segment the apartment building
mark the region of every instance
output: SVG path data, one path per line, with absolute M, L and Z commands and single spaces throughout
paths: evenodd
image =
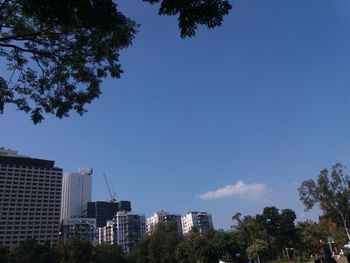
M 112 221 L 108 221 L 105 227 L 98 228 L 98 235 L 99 239 L 98 243 L 101 244 L 105 243 L 118 245 L 124 252 L 128 252 L 134 250 L 140 243 L 142 239 L 146 234 L 145 215 L 135 214 L 131 212 L 123 211 L 118 211 Z
M 209 230 L 213 230 L 213 227 L 212 216 L 206 212 L 196 211 L 188 211 L 182 218 L 182 226 L 183 234 L 186 235 L 193 229 L 194 229 L 195 227 L 198 232 L 198 233 L 203 234 Z
M 160 210 L 162 211 L 155 212 L 152 217 L 147 218 L 147 225 L 146 230 L 147 228 L 147 234 L 152 234 L 156 227 L 159 223 L 171 222 L 175 222 L 178 235 L 181 236 L 182 236 L 182 228 L 181 215 L 173 214 Z
M 68 241 L 70 238 L 75 237 L 80 238 L 78 239 L 83 240 L 90 241 L 94 246 L 96 243 L 96 219 L 94 218 L 66 218 L 62 220 L 61 224 L 60 235 L 60 239 L 64 242 Z

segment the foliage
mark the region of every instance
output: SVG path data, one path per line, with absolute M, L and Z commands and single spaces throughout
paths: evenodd
M 132 251 L 126 255 L 128 262 L 139 263 L 148 263 L 149 261 L 149 246 L 150 238 L 149 236 L 145 238 L 144 239 L 139 245 L 136 250 Z
M 216 231 L 210 231 L 202 235 L 199 234 L 193 231 L 191 231 L 189 235 L 177 248 L 176 253 L 176 257 L 178 262 L 189 263 L 194 263 L 199 262 L 206 263 L 217 262 L 221 259 L 226 258 L 232 258 L 233 254 L 236 250 L 236 242 L 232 239 L 232 235 L 228 233 Z
M 230 233 L 223 231 L 215 231 L 209 242 L 212 248 L 213 247 L 216 251 L 216 252 L 218 259 L 221 259 L 226 262 L 232 262 L 234 259 L 234 255 L 238 253 L 240 251 L 236 237 L 231 233 Z
M 181 37 L 189 37 L 194 36 L 199 24 L 200 25 L 204 25 L 210 28 L 213 28 L 221 25 L 223 20 L 223 16 L 227 15 L 230 9 L 232 8 L 228 0 L 217 0 L 205 1 L 189 0 L 185 1 L 177 0 L 143 0 L 147 2 L 154 4 L 155 3 L 161 3 L 159 10 L 159 15 L 178 15 L 178 23 L 181 33 Z
M 8 263 L 9 261 L 9 250 L 4 247 L 3 248 L 0 244 L 0 262 L 4 263 Z
M 329 235 L 328 234 L 328 230 L 323 225 L 310 221 L 307 221 L 303 222 L 299 222 L 297 226 L 297 228 L 301 237 L 301 240 L 299 249 L 304 256 L 310 255 L 314 255 L 318 254 L 320 249 L 319 244 L 319 240 L 324 238 Z
M 263 240 L 257 239 L 246 249 L 248 255 L 250 255 L 252 257 L 258 258 L 260 254 L 268 250 L 268 244 L 267 242 Z
M 114 262 L 122 263 L 126 263 L 127 261 L 122 253 L 120 248 L 114 245 L 106 244 L 102 244 L 104 245 L 99 245 L 93 248 L 93 254 L 92 258 L 94 263 L 116 263 Z
M 178 245 L 179 241 L 179 237 L 177 233 L 176 222 L 167 222 L 165 223 L 158 224 L 155 230 L 150 237 L 149 244 L 149 254 L 150 262 L 158 263 L 167 263 L 165 262 L 171 263 L 176 262 L 175 255 L 176 246 Z
M 0 112 L 3 112 L 6 104 L 15 104 L 19 110 L 30 113 L 33 123 L 42 122 L 45 113 L 55 115 L 59 118 L 69 116 L 71 109 L 82 115 L 86 111 L 85 105 L 91 102 L 101 94 L 100 86 L 103 79 L 109 75 L 113 78 L 120 78 L 122 71 L 119 61 L 120 51 L 131 45 L 138 26 L 135 21 L 127 17 L 119 11 L 116 3 L 111 0 L 63 0 L 57 1 L 35 0 L 0 0 L 0 54 L 7 62 L 8 76 L 0 76 Z M 184 1 L 180 0 L 143 0 L 152 4 L 160 3 L 159 15 L 178 15 L 181 37 L 189 37 L 194 36 L 198 25 L 205 25 L 210 28 L 220 26 L 224 17 L 232 7 L 227 0 L 205 0 L 201 1 L 193 0 Z
M 155 263 L 170 262 L 168 263 L 176 262 L 175 252 L 177 246 L 180 242 L 180 238 L 178 234 L 175 222 L 167 222 L 165 223 L 161 223 L 157 225 L 154 232 L 143 240 L 138 248 L 127 256 L 131 262 L 148 262 Z
M 332 167 L 331 173 L 326 169 L 322 170 L 319 175 L 317 181 L 310 179 L 302 182 L 301 186 L 299 188 L 299 193 L 300 199 L 304 204 L 307 209 L 311 209 L 316 204 L 318 204 L 325 214 L 335 222 L 340 223 L 345 231 L 349 241 L 350 239 L 350 235 L 348 230 L 348 226 L 350 199 L 350 176 L 345 172 L 346 168 L 341 164 L 337 164 Z
M 300 242 L 300 236 L 298 231 L 295 226 L 294 222 L 296 218 L 295 212 L 290 209 L 284 209 L 280 212 L 276 207 L 264 207 L 262 214 L 257 214 L 255 217 L 251 216 L 244 216 L 242 219 L 240 213 L 238 213 L 233 216 L 233 220 L 238 222 L 234 227 L 235 233 L 237 237 L 237 241 L 241 251 L 245 251 L 249 254 L 259 255 L 259 257 L 263 257 L 264 260 L 272 260 L 283 256 L 283 250 L 287 248 L 296 248 Z M 259 247 L 264 248 L 257 252 L 256 251 Z M 260 244 L 263 244 L 267 246 L 266 248 Z
M 231 227 L 240 233 L 239 238 L 239 243 L 246 247 L 247 245 L 252 243 L 256 240 L 257 236 L 261 235 L 261 231 L 260 227 L 257 223 L 256 218 L 249 215 L 245 216 L 241 219 L 241 213 L 236 213 L 232 218 L 233 221 L 237 221 L 239 223 Z
M 332 234 L 337 243 L 336 236 L 343 231 L 330 224 L 329 218 L 325 217 L 320 218 L 320 222 L 316 223 L 308 221 L 295 224 L 295 212 L 290 209 L 279 210 L 275 207 L 265 207 L 261 213 L 254 216 L 243 216 L 238 212 L 234 217 L 236 224 L 232 231 L 211 231 L 201 234 L 194 230 L 187 236 L 180 238 L 174 222 L 164 223 L 158 225 L 153 233 L 145 238 L 134 251 L 124 254 L 117 246 L 104 244 L 93 247 L 86 241 L 82 241 L 75 237 L 71 239 L 66 243 L 60 243 L 52 249 L 46 246 L 39 246 L 33 241 L 28 241 L 9 250 L 0 247 L 0 262 L 8 263 L 25 262 L 44 263 L 48 262 L 65 263 L 77 263 L 81 262 L 92 263 L 173 263 L 209 263 L 222 261 L 233 262 L 237 260 L 235 256 L 238 252 L 245 258 L 252 256 L 259 262 L 265 262 L 278 259 L 287 260 L 294 256 L 309 258 L 310 254 L 314 255 L 319 253 L 319 240 L 323 239 Z M 286 253 L 287 249 L 297 253 L 289 253 L 289 257 Z
M 67 243 L 61 243 L 57 246 L 54 248 L 56 260 L 60 263 L 86 263 L 92 261 L 93 251 L 91 243 L 88 241 L 84 241 L 78 240 L 80 239 L 76 237 L 72 237 Z
M 44 246 L 38 245 L 36 241 L 34 240 L 28 240 L 19 245 L 15 246 L 11 249 L 9 255 L 8 253 L 9 260 L 10 258 L 9 262 L 14 263 L 21 263 L 25 262 L 38 263 L 48 263 L 53 262 L 54 256 L 52 252 L 49 247 L 50 246 Z

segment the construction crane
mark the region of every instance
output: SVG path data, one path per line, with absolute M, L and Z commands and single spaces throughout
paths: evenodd
M 104 172 L 103 174 L 105 182 L 106 185 L 111 199 L 110 200 L 111 203 L 115 203 L 116 201 L 116 194 L 113 190 L 113 193 L 110 187 L 106 176 Z

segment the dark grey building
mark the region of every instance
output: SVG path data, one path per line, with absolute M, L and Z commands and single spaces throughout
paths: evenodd
M 52 245 L 58 242 L 60 223 L 61 190 L 62 180 L 62 169 L 54 166 L 54 161 L 38 159 L 17 155 L 17 151 L 7 150 L 0 147 L 0 244 L 9 247 L 20 243 L 28 239 L 35 239 L 40 244 L 48 243 Z
M 96 227 L 102 227 L 106 226 L 108 220 L 112 220 L 118 211 L 123 211 L 130 212 L 131 210 L 131 203 L 128 201 L 111 202 L 101 201 L 97 201 L 95 202 L 88 202 L 87 204 L 86 217 L 89 218 L 96 218 Z

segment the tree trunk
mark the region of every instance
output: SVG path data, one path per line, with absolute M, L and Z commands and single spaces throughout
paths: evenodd
M 347 227 L 347 222 L 346 218 L 342 215 L 342 219 L 346 234 L 349 242 L 350 242 L 350 235 L 349 231 Z
M 350 234 L 348 229 L 346 225 L 346 223 L 344 223 L 344 227 L 349 241 L 350 243 Z

